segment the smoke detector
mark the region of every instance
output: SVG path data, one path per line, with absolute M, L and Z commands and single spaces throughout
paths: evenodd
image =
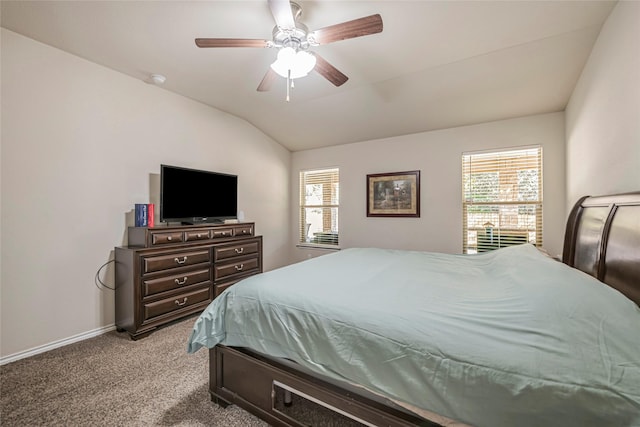
M 164 75 L 158 74 L 151 74 L 150 77 L 150 82 L 156 85 L 161 85 L 166 81 L 166 77 Z

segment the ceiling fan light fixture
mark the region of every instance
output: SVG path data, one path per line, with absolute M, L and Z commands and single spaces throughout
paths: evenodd
M 285 78 L 295 79 L 306 76 L 316 65 L 316 57 L 311 53 L 304 51 L 297 51 L 291 47 L 283 47 L 278 53 L 276 61 L 271 64 L 271 68 L 279 75 Z
M 303 77 L 313 70 L 337 87 L 347 82 L 348 77 L 318 54 L 308 52 L 308 48 L 349 39 L 376 34 L 383 31 L 383 22 L 379 13 L 324 27 L 311 32 L 299 19 L 303 13 L 299 4 L 290 0 L 268 0 L 268 4 L 276 24 L 272 31 L 273 40 L 240 38 L 195 38 L 195 45 L 201 48 L 250 48 L 255 47 L 279 49 L 276 61 L 271 64 L 257 88 L 258 93 L 268 91 L 279 76 L 287 79 L 287 101 L 289 92 L 293 85 L 293 79 Z

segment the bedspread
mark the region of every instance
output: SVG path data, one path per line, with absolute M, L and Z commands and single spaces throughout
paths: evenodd
M 220 344 L 250 348 L 261 353 L 290 359 L 313 371 L 335 379 L 355 383 L 391 399 L 478 426 L 563 426 L 640 425 L 640 309 L 623 295 L 590 276 L 541 254 L 535 247 L 527 244 L 476 255 L 460 255 L 367 248 L 347 249 L 245 279 L 222 293 L 197 319 L 188 342 L 188 353 Z

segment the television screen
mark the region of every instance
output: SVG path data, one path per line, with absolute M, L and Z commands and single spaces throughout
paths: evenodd
M 209 171 L 192 169 L 167 165 L 161 165 L 160 196 L 160 220 L 164 222 L 179 222 L 193 224 L 199 223 L 216 222 L 237 217 L 237 176 Z

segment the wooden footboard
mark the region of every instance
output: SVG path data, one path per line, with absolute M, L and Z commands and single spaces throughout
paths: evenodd
M 250 412 L 274 426 L 302 426 L 309 425 L 308 421 L 297 419 L 295 414 L 317 411 L 328 411 L 344 420 L 338 425 L 398 426 L 439 426 L 431 421 L 416 417 L 338 387 L 247 350 L 222 346 L 219 345 L 210 350 L 210 392 L 212 399 L 221 405 L 235 404 Z M 288 401 L 283 402 L 279 395 L 282 391 L 295 395 L 294 404 L 304 405 L 303 411 L 287 410 Z

